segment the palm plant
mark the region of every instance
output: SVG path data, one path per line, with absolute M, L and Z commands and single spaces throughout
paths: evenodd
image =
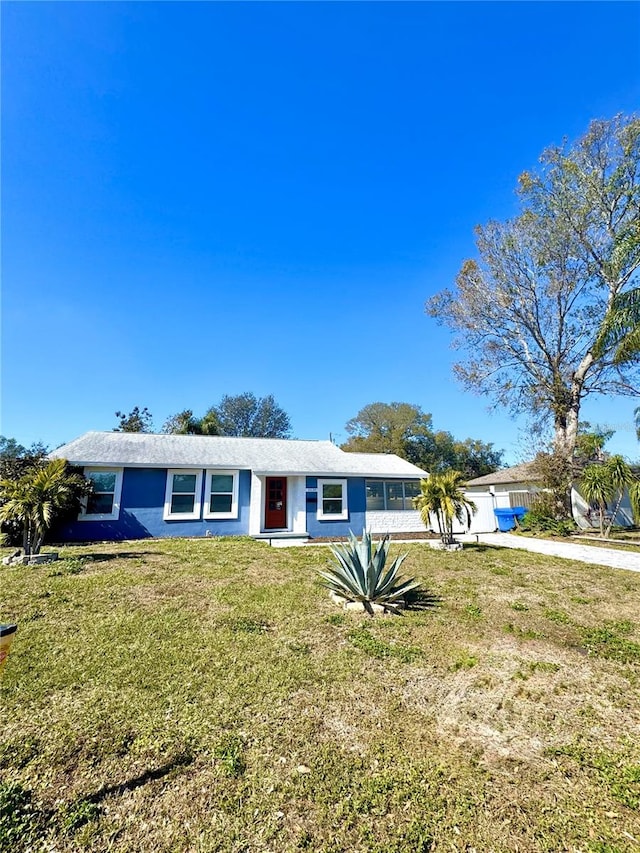
M 365 531 L 360 542 L 350 530 L 348 544 L 330 546 L 335 559 L 327 569 L 319 572 L 325 586 L 335 595 L 350 602 L 360 602 L 369 615 L 374 616 L 374 605 L 379 605 L 386 611 L 397 613 L 403 605 L 406 594 L 420 586 L 416 579 L 402 580 L 398 579 L 398 571 L 407 555 L 398 556 L 387 569 L 386 565 L 390 544 L 388 535 L 375 544 L 370 534 Z
M 477 508 L 474 502 L 466 498 L 464 491 L 465 479 L 462 472 L 451 470 L 438 474 L 433 474 L 420 482 L 421 494 L 413 499 L 413 504 L 420 512 L 422 520 L 426 527 L 430 527 L 432 513 L 436 518 L 440 535 L 444 544 L 450 544 L 454 543 L 453 532 L 453 522 L 454 518 L 469 527 L 471 523 L 471 517 Z
M 86 481 L 78 474 L 69 473 L 66 460 L 58 459 L 50 462 L 43 468 L 34 468 L 16 480 L 7 479 L 0 481 L 0 522 L 8 522 L 17 523 L 22 529 L 22 542 L 24 554 L 28 556 L 39 553 L 47 531 L 58 514 L 72 507 L 87 489 Z
M 607 506 L 612 497 L 612 485 L 606 467 L 604 463 L 598 463 L 587 466 L 584 470 L 580 482 L 581 491 L 586 501 L 590 504 L 596 504 L 598 508 L 600 536 L 604 537 L 604 522 Z
M 620 507 L 625 491 L 635 482 L 635 477 L 630 467 L 620 455 L 614 455 L 606 463 L 609 473 L 616 503 L 605 532 L 605 536 L 609 537 L 611 529 Z
M 635 515 L 638 515 L 640 493 L 638 491 L 638 482 L 630 467 L 620 455 L 614 455 L 605 462 L 587 466 L 583 471 L 580 483 L 583 495 L 587 501 L 598 505 L 599 515 L 600 536 L 608 537 L 620 507 L 625 491 L 629 490 L 632 507 Z M 605 529 L 605 516 L 609 502 L 615 502 L 615 505 Z

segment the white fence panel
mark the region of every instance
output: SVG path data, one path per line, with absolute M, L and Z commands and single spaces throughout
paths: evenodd
M 454 518 L 453 530 L 455 536 L 467 533 L 481 533 L 494 532 L 497 528 L 496 518 L 493 511 L 496 505 L 494 496 L 488 492 L 465 492 L 465 497 L 476 505 L 476 511 L 471 518 L 471 525 L 469 529 Z M 438 533 L 437 521 L 436 517 L 432 515 L 431 520 L 432 529 Z

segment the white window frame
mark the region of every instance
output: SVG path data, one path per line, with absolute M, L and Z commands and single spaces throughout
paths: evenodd
M 203 517 L 206 519 L 238 519 L 238 514 L 239 470 L 206 469 L 206 474 Z M 230 512 L 214 512 L 210 511 L 211 490 L 212 476 L 229 475 L 233 477 L 232 493 L 232 504 Z
M 167 474 L 163 520 L 182 520 L 186 521 L 193 520 L 199 520 L 201 516 L 202 486 L 202 469 L 168 469 Z M 175 475 L 196 475 L 196 480 L 194 502 L 194 508 L 192 512 L 188 513 L 171 513 L 171 506 L 173 493 L 173 479 Z
M 119 467 L 105 467 L 93 466 L 83 468 L 84 476 L 89 480 L 92 473 L 112 473 L 116 475 L 115 485 L 113 495 L 113 500 L 112 511 L 109 513 L 87 513 L 88 501 L 88 496 L 82 499 L 82 507 L 78 517 L 78 521 L 97 521 L 118 520 L 120 513 L 121 497 L 123 477 L 123 468 Z
M 318 493 L 317 494 L 317 519 L 320 521 L 341 521 L 348 520 L 347 479 L 335 479 L 318 479 L 317 484 Z M 342 488 L 342 511 L 340 514 L 328 513 L 324 513 L 323 508 L 323 485 L 340 485 Z

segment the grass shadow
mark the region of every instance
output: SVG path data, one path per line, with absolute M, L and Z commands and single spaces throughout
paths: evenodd
M 123 559 L 138 559 L 150 556 L 156 556 L 159 552 L 132 551 L 130 552 L 124 552 L 104 553 L 100 554 L 96 553 L 90 553 L 82 556 L 83 559 L 96 563 L 104 562 Z
M 483 553 L 489 551 L 491 552 L 496 551 L 504 551 L 504 548 L 499 546 L 485 543 L 471 543 L 465 542 L 463 551 L 473 551 L 477 553 Z
M 443 599 L 439 596 L 425 589 L 418 588 L 410 591 L 405 595 L 406 605 L 406 610 L 411 611 L 423 611 L 433 610 L 441 606 Z
M 168 775 L 174 770 L 188 766 L 194 761 L 195 757 L 193 753 L 186 751 L 178 754 L 172 760 L 157 768 L 147 770 L 143 773 L 124 782 L 117 784 L 104 786 L 97 791 L 81 798 L 85 801 L 94 804 L 99 804 L 107 797 L 113 794 L 119 795 L 139 788 L 152 781 L 156 781 Z

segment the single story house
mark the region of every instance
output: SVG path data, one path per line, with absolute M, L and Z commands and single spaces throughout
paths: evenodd
M 478 508 L 470 529 L 472 533 L 491 532 L 498 529 L 493 509 L 520 507 L 530 508 L 533 498 L 543 487 L 533 462 L 528 462 L 500 470 L 468 481 L 465 488 L 465 496 L 474 502 Z M 591 507 L 580 493 L 579 483 L 574 483 L 571 496 L 573 517 L 579 528 L 586 529 L 598 528 L 599 524 L 599 515 L 596 507 Z M 616 524 L 622 526 L 632 526 L 634 522 L 628 494 L 625 494 L 615 519 Z M 616 506 L 610 506 L 612 512 Z
M 64 541 L 120 540 L 150 537 L 245 535 L 268 538 L 309 538 L 343 536 L 351 530 L 358 535 L 366 529 L 376 533 L 425 531 L 418 512 L 413 508 L 412 498 L 420 492 L 419 481 L 428 473 L 393 454 L 346 453 L 328 441 L 319 441 L 110 432 L 90 432 L 50 453 L 50 458 L 62 458 L 84 470 L 85 476 L 93 481 L 93 492 L 76 519 L 57 528 L 55 537 Z

